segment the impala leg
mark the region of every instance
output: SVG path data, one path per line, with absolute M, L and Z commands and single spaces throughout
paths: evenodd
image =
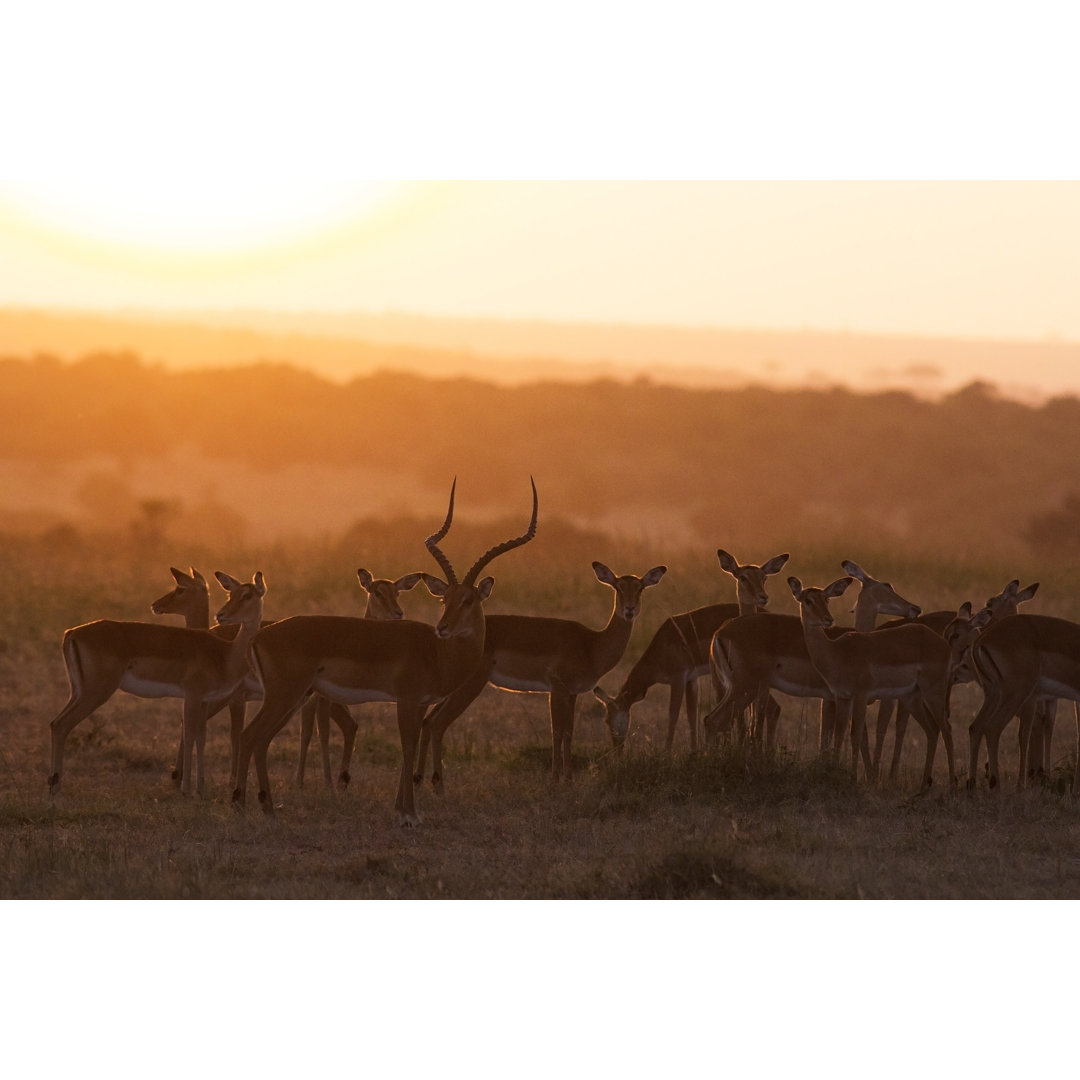
M 184 744 L 184 725 L 182 719 L 180 729 L 177 748 L 176 763 L 171 778 L 175 784 L 179 784 L 182 778 L 183 774 Z
M 330 705 L 330 715 L 341 731 L 343 736 L 343 748 L 338 780 L 339 785 L 342 790 L 349 784 L 351 778 L 349 770 L 358 730 L 358 726 L 347 707 L 339 703 L 335 702 Z
M 1074 775 L 1072 793 L 1074 799 L 1080 796 L 1080 702 L 1074 700 L 1074 716 L 1076 724 L 1077 740 L 1076 763 L 1074 769 Z
M 571 779 L 571 753 L 574 712 L 576 696 L 554 688 L 549 695 L 549 704 L 552 734 L 552 781 L 558 781 L 561 777 L 568 781 Z
M 896 781 L 902 756 L 908 718 L 911 711 L 902 699 L 896 706 L 896 720 L 894 732 L 894 741 L 892 757 L 889 773 L 889 778 L 892 783 Z
M 441 749 L 443 735 L 451 723 L 460 716 L 484 688 L 493 665 L 493 658 L 485 657 L 483 663 L 477 667 L 467 680 L 456 689 L 424 718 L 420 736 L 421 741 L 428 735 L 432 753 L 432 770 L 431 781 L 435 793 L 441 795 L 444 791 Z M 414 781 L 418 783 L 423 779 L 423 754 L 419 763 L 419 776 L 414 769 Z
M 834 741 L 834 734 L 837 724 L 836 714 L 837 710 L 835 699 L 831 697 L 823 697 L 820 716 L 819 739 L 819 751 L 824 756 L 828 751 L 830 746 Z
M 841 747 L 844 739 L 851 727 L 853 712 L 853 702 L 851 698 L 838 698 L 836 702 L 836 710 L 834 724 L 834 735 L 833 758 L 835 762 L 839 762 Z M 852 745 L 852 756 L 853 764 L 856 764 L 856 745 Z
M 299 756 L 296 777 L 297 788 L 303 788 L 307 754 L 315 724 L 318 695 L 311 695 L 306 699 L 301 708 L 301 726 Z
M 240 738 L 246 719 L 246 698 L 242 690 L 234 694 L 229 701 L 230 727 L 230 779 L 235 787 Z
M 699 704 L 698 683 L 696 678 L 691 675 L 685 682 L 685 705 L 690 737 L 690 747 L 692 751 L 697 751 L 699 747 L 699 734 L 697 725 L 698 719 Z
M 683 702 L 686 683 L 677 677 L 670 683 L 670 690 L 668 712 L 668 723 L 665 748 L 669 754 L 672 750 L 677 725 Z M 691 746 L 694 747 L 696 739 L 696 733 L 691 722 Z
M 73 689 L 69 700 L 50 724 L 51 764 L 49 783 L 50 794 L 58 794 L 60 787 L 64 746 L 68 737 L 73 729 L 110 698 L 119 684 L 119 674 L 114 684 L 93 694 L 83 694 Z
M 885 698 L 880 700 L 877 714 L 875 734 L 875 740 L 872 758 L 875 774 L 880 767 L 885 735 L 896 705 L 896 700 L 891 698 Z
M 991 788 L 996 788 L 1001 780 L 998 761 L 998 748 L 1001 735 L 1011 719 L 1022 712 L 1029 695 L 1024 687 L 1022 690 L 1007 690 L 1000 698 L 1000 702 L 995 713 L 986 719 L 983 729 L 987 745 L 989 782 Z M 980 720 L 977 715 L 975 724 Z
M 200 701 L 190 693 L 184 697 L 183 712 L 183 756 L 181 772 L 181 793 L 187 796 L 192 795 L 192 757 L 198 733 L 198 716 Z
M 1017 782 L 1017 790 L 1023 790 L 1026 786 L 1030 768 L 1036 756 L 1032 751 L 1032 745 L 1035 739 L 1042 739 L 1036 720 L 1035 700 L 1031 700 L 1024 705 L 1020 712 L 1019 719 L 1018 751 L 1019 755 Z
M 319 739 L 320 751 L 324 785 L 328 788 L 333 788 L 333 783 L 330 764 L 329 742 L 330 736 L 330 701 L 322 695 L 316 695 L 316 723 Z
M 872 781 L 877 778 L 873 768 L 869 748 L 866 715 L 868 704 L 867 698 L 862 695 L 856 695 L 852 700 L 851 738 L 852 742 L 852 757 L 853 769 L 857 775 L 858 755 L 862 754 L 867 779 Z
M 259 801 L 265 813 L 273 813 L 273 808 L 266 757 L 269 745 L 274 736 L 283 728 L 295 710 L 300 707 L 307 692 L 306 684 L 300 691 L 291 690 L 287 683 L 277 687 L 269 686 L 264 680 L 264 699 L 262 707 L 241 735 L 237 766 L 236 787 L 233 793 L 233 804 L 241 811 L 245 800 L 247 775 L 253 757 L 259 784 Z
M 398 814 L 398 824 L 404 826 L 417 826 L 421 822 L 415 810 L 412 774 L 413 766 L 416 756 L 423 716 L 422 707 L 417 704 L 399 700 L 397 708 L 399 733 L 402 752 L 402 764 L 395 807 Z
M 771 694 L 766 694 L 764 698 L 762 713 L 764 719 L 763 728 L 765 735 L 765 744 L 770 751 L 775 748 L 778 721 L 781 713 L 780 705 Z
M 208 724 L 206 707 L 200 703 L 196 713 L 195 753 L 196 757 L 196 792 L 201 798 L 205 792 L 205 776 L 204 771 L 205 747 Z

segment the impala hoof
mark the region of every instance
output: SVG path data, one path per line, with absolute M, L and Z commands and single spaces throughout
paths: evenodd
M 349 785 L 351 778 L 349 771 L 345 770 L 340 773 L 338 780 L 339 787 L 343 789 Z
M 245 797 L 243 790 L 239 788 L 235 788 L 232 794 L 231 802 L 234 810 L 238 812 L 243 812 L 244 809 Z
M 274 812 L 274 808 L 268 792 L 260 789 L 258 796 L 258 800 L 261 807 L 265 813 L 270 814 Z
M 415 828 L 420 826 L 420 819 L 418 815 L 414 814 L 407 814 L 403 812 L 399 812 L 398 817 L 398 826 L 405 828 Z
M 414 786 L 422 784 L 423 780 L 423 775 L 420 773 L 414 773 L 412 779 Z
M 974 778 L 969 778 L 966 782 L 966 790 L 970 792 L 975 790 L 976 786 L 976 782 Z
M 432 775 L 431 783 L 433 791 L 436 795 L 441 796 L 445 795 L 442 775 L 437 773 Z

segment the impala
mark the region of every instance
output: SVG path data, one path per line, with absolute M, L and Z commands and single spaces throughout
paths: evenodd
M 852 768 L 857 774 L 858 756 L 861 747 L 869 774 L 872 770 L 865 739 L 865 711 L 868 700 L 902 696 L 929 734 L 923 786 L 930 784 L 938 731 L 944 737 L 951 786 L 955 784 L 955 768 L 951 730 L 947 716 L 947 699 L 951 673 L 951 650 L 944 638 L 916 622 L 868 633 L 853 631 L 832 637 L 826 632 L 834 625 L 828 602 L 844 593 L 852 581 L 851 577 L 840 578 L 824 588 L 804 587 L 797 577 L 788 577 L 788 584 L 800 607 L 800 617 L 810 659 L 836 701 L 836 731 L 841 734 L 851 726 Z
M 824 752 L 831 741 L 838 746 L 843 733 L 835 727 L 833 701 L 827 687 L 810 660 L 801 623 L 797 616 L 769 613 L 738 617 L 715 633 L 710 649 L 710 666 L 719 703 L 705 720 L 710 740 L 750 705 L 760 714 L 771 689 L 796 697 L 823 699 L 818 747 Z M 842 567 L 862 583 L 854 610 L 854 629 L 861 633 L 873 631 L 878 615 L 918 615 L 919 608 L 898 594 L 889 582 L 875 579 L 852 560 L 844 560 Z M 844 633 L 842 629 L 832 629 L 829 634 Z
M 447 516 L 440 530 L 427 538 L 426 546 L 446 576 L 446 581 L 428 573 L 422 576 L 427 589 L 442 601 L 443 611 L 437 626 L 412 620 L 381 621 L 337 616 L 298 616 L 277 622 L 260 631 L 252 645 L 252 659 L 263 685 L 263 706 L 242 734 L 233 801 L 242 808 L 250 762 L 253 756 L 259 783 L 259 800 L 266 812 L 273 811 L 266 757 L 270 741 L 312 690 L 344 705 L 373 701 L 395 701 L 403 762 L 395 805 L 401 825 L 416 825 L 412 772 L 424 709 L 448 696 L 474 673 L 483 656 L 485 639 L 484 604 L 495 582 L 490 576 L 477 581 L 479 573 L 499 555 L 528 543 L 536 533 L 538 502 L 534 483 L 532 517 L 526 533 L 493 547 L 480 556 L 460 583 L 450 561 L 438 546 L 451 527 L 456 483 L 452 486 Z
M 1038 581 L 1021 590 L 1018 579 L 1013 579 L 999 593 L 987 599 L 985 609 L 988 615 L 980 617 L 976 624 L 972 625 L 971 604 L 967 603 L 956 611 L 940 611 L 921 615 L 914 619 L 946 637 L 955 639 L 962 633 L 968 646 L 978 630 L 989 621 L 996 621 L 1016 614 L 1019 605 L 1033 598 L 1039 586 Z M 885 735 L 895 705 L 896 719 L 890 777 L 895 780 L 903 747 L 908 711 L 903 702 L 884 698 L 879 707 L 872 760 L 875 773 L 879 767 Z M 954 644 L 952 684 L 971 682 L 975 677 L 966 660 L 966 648 L 957 651 Z M 1053 725 L 1053 702 L 1045 702 L 1034 719 L 1044 721 L 1036 729 L 1040 734 Z M 883 628 L 903 623 L 885 623 Z
M 432 785 L 437 792 L 443 791 L 441 745 L 444 732 L 489 683 L 506 691 L 548 694 L 552 737 L 552 779 L 571 776 L 571 748 L 576 697 L 593 689 L 598 679 L 616 664 L 624 652 L 646 588 L 656 585 L 667 571 L 666 566 L 656 566 L 640 577 L 616 574 L 597 560 L 591 565 L 598 580 L 614 589 L 613 609 L 605 627 L 598 631 L 571 620 L 536 616 L 492 615 L 487 618 L 487 631 L 482 660 L 463 683 L 425 718 L 414 781 L 421 782 L 429 739 L 432 747 Z
M 173 566 L 170 570 L 176 583 L 173 590 L 152 602 L 151 611 L 158 615 L 175 614 L 183 617 L 185 626 L 191 629 L 207 630 L 230 641 L 239 629 L 235 624 L 210 626 L 209 609 L 209 590 L 205 578 L 192 567 L 187 574 Z M 250 679 L 246 678 L 233 693 L 227 703 L 230 711 L 231 737 L 230 778 L 235 772 L 240 733 L 245 719 L 245 707 L 251 693 Z M 183 774 L 184 742 L 182 722 L 175 765 L 172 775 L 173 782 L 181 783 Z
M 736 616 L 761 611 L 767 604 L 766 578 L 782 570 L 789 557 L 787 553 L 773 557 L 761 566 L 741 565 L 726 550 L 718 549 L 717 554 L 722 569 L 735 578 L 737 585 L 737 604 L 714 604 L 672 616 L 662 623 L 613 698 L 596 685 L 592 692 L 605 708 L 605 720 L 617 747 L 624 743 L 629 727 L 631 707 L 644 698 L 654 684 L 665 684 L 670 687 L 666 749 L 671 752 L 680 710 L 685 697 L 691 749 L 697 750 L 698 679 L 708 672 L 708 648 L 713 635 L 718 628 Z
M 1001 732 L 1010 720 L 1042 696 L 1080 701 L 1080 624 L 1048 616 L 1019 615 L 989 624 L 971 646 L 970 657 L 985 696 L 983 704 L 970 727 L 970 754 L 968 788 L 974 788 L 981 740 L 985 737 L 987 744 L 989 781 L 992 788 L 999 783 L 998 746 Z M 1073 795 L 1080 793 L 1080 760 L 1079 756 L 1073 782 Z
M 316 722 L 318 730 L 324 781 L 327 786 L 332 786 L 329 752 L 329 721 L 332 717 L 345 738 L 338 781 L 343 788 L 350 782 L 349 767 L 358 727 L 347 707 L 320 695 L 313 695 L 305 701 L 301 711 L 301 730 L 299 758 L 296 780 L 298 787 L 303 787 L 307 752 Z M 383 578 L 375 579 L 367 569 L 359 568 L 357 572 L 358 581 L 368 597 L 363 618 L 386 621 L 403 619 L 405 615 L 397 599 L 401 592 L 413 589 L 424 577 L 417 571 L 394 580 Z
M 231 642 L 206 630 L 147 623 L 100 620 L 71 628 L 64 633 L 62 649 L 71 688 L 70 698 L 51 723 L 51 770 L 48 784 L 53 795 L 60 790 L 64 744 L 71 731 L 120 689 L 144 698 L 175 697 L 183 698 L 183 793 L 191 794 L 192 750 L 197 756 L 197 792 L 203 792 L 203 758 L 207 716 L 226 702 L 249 672 L 248 649 L 260 626 L 266 584 L 260 571 L 249 584 L 241 582 L 219 571 L 215 577 L 230 596 L 217 615 L 218 624 L 238 624 L 240 628 Z

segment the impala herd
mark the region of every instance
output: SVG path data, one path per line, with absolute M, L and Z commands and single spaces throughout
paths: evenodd
M 494 559 L 534 539 L 539 500 L 533 483 L 531 520 L 524 534 L 484 551 L 461 579 L 439 546 L 453 523 L 455 481 L 442 527 L 424 541 L 443 576 L 419 571 L 391 581 L 356 571 L 369 600 L 363 617 L 298 616 L 268 623 L 262 619 L 266 584 L 260 571 L 247 583 L 219 571 L 215 576 L 228 597 L 211 626 L 207 580 L 197 571 L 171 570 L 176 587 L 150 605 L 156 615 L 182 615 L 185 626 L 100 619 L 66 631 L 61 645 L 72 693 L 51 724 L 50 792 L 59 792 L 65 743 L 72 730 L 120 689 L 139 697 L 179 697 L 184 705 L 174 777 L 185 794 L 202 792 L 207 720 L 227 704 L 230 710 L 232 803 L 242 809 L 252 759 L 258 780 L 258 801 L 267 813 L 273 809 L 267 761 L 269 743 L 298 709 L 302 716 L 297 783 L 302 786 L 309 739 L 318 727 L 324 782 L 332 784 L 328 744 L 330 719 L 345 737 L 338 783 L 345 786 L 358 727 L 347 706 L 374 700 L 395 703 L 402 756 L 396 808 L 400 824 L 417 825 L 413 788 L 422 781 L 430 747 L 432 785 L 443 792 L 441 737 L 486 686 L 548 695 L 552 737 L 552 777 L 569 779 L 576 698 L 590 690 L 601 703 L 615 748 L 627 740 L 631 709 L 658 682 L 670 687 L 666 746 L 670 752 L 684 703 L 691 749 L 698 749 L 698 678 L 710 674 L 718 703 L 702 720 L 707 745 L 725 736 L 772 745 L 781 708 L 772 692 L 821 700 L 819 750 L 837 756 L 848 741 L 853 772 L 877 778 L 886 729 L 896 716 L 891 776 L 895 780 L 908 716 L 915 718 L 926 739 L 922 787 L 930 786 L 939 736 L 944 744 L 951 787 L 957 777 L 949 709 L 950 689 L 956 683 L 978 681 L 985 698 L 970 728 L 969 788 L 974 786 L 982 739 L 986 739 L 990 787 L 997 787 L 1000 735 L 1013 716 L 1020 717 L 1020 787 L 1031 774 L 1047 770 L 1056 703 L 1060 698 L 1080 703 L 1080 623 L 1017 612 L 1038 588 L 1013 581 L 976 612 L 970 605 L 928 614 L 850 560 L 840 564 L 846 575 L 821 588 L 787 577 L 799 616 L 768 612 L 767 579 L 781 572 L 790 557 L 783 553 L 759 565 L 743 565 L 721 548 L 719 566 L 737 582 L 737 602 L 705 606 L 665 618 L 614 696 L 597 684 L 623 657 L 646 590 L 660 582 L 668 568 L 657 565 L 639 577 L 593 562 L 594 574 L 614 593 L 611 617 L 600 631 L 567 619 L 483 613 L 495 579 L 480 574 Z M 397 596 L 422 582 L 443 607 L 437 625 L 404 618 Z M 853 628 L 837 628 L 829 605 L 858 581 Z M 867 709 L 879 702 L 871 751 Z M 261 703 L 252 721 L 244 725 L 247 702 Z M 1080 754 L 1072 789 L 1080 793 Z

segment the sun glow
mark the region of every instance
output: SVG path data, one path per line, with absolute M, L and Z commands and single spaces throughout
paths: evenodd
M 91 249 L 99 255 L 182 263 L 198 260 L 225 260 L 297 246 L 336 231 L 371 222 L 404 198 L 408 185 L 395 182 L 344 181 L 211 177 L 156 177 L 152 180 L 83 179 L 0 183 L 0 216 L 62 246 Z

